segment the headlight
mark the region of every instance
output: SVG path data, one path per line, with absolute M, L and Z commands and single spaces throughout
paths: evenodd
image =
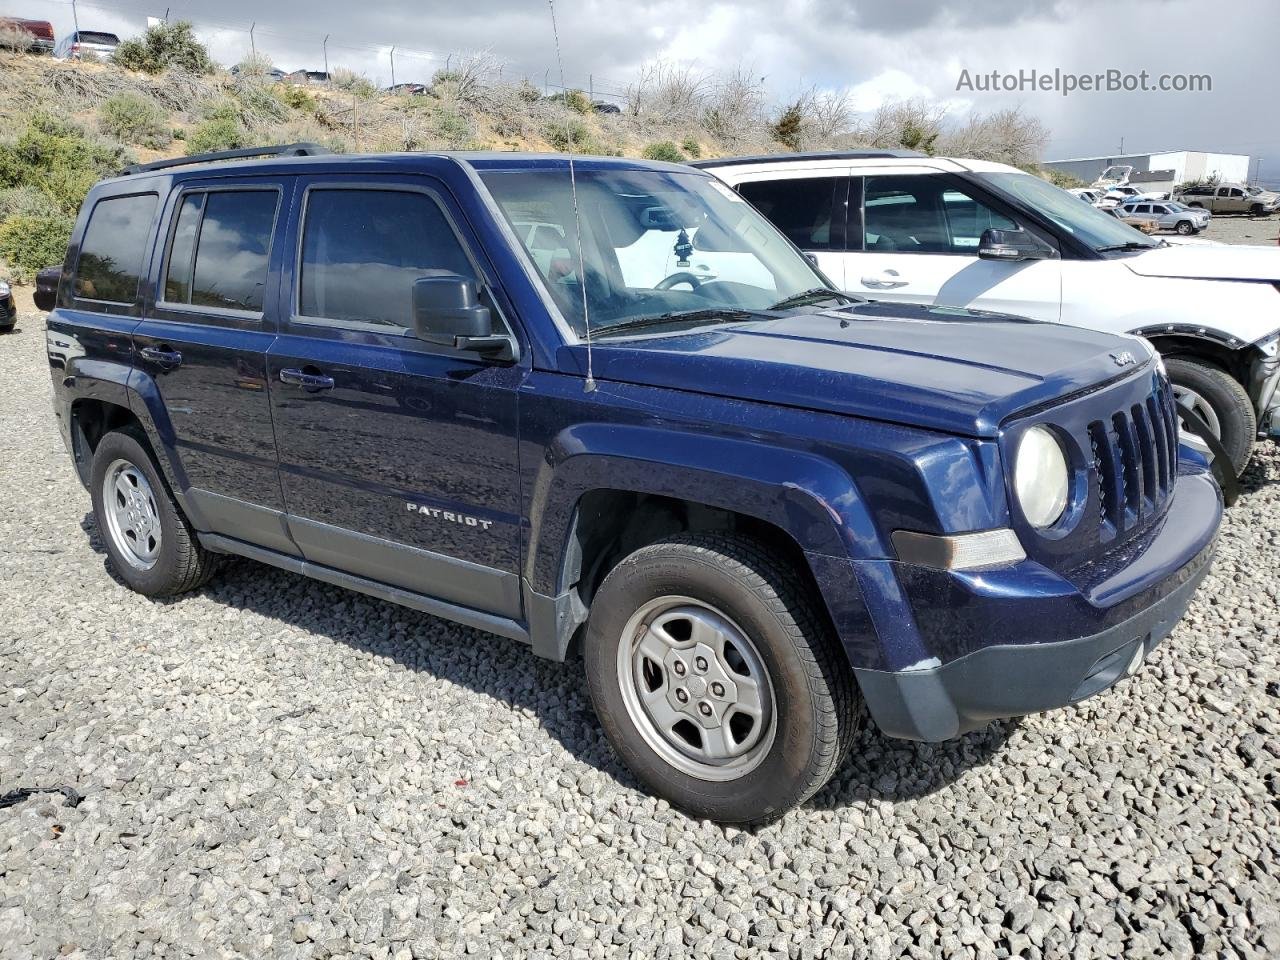
M 1062 516 L 1067 504 L 1069 488 L 1069 473 L 1066 457 L 1061 446 L 1052 431 L 1043 426 L 1034 426 L 1024 433 L 1018 447 L 1014 467 L 1014 484 L 1016 497 L 1026 519 L 1036 528 L 1045 528 L 1053 525 Z
M 0 297 L 9 297 L 11 290 L 9 283 L 0 280 Z

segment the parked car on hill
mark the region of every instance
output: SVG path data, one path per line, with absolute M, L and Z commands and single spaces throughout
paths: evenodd
M 1138 199 L 1127 201 L 1118 208 L 1121 217 L 1133 225 L 1149 225 L 1158 230 L 1172 230 L 1183 236 L 1189 236 L 1200 232 L 1208 226 L 1211 216 L 1209 211 L 1201 209 L 1193 209 L 1175 201 L 1154 202 L 1147 200 Z
M 232 162 L 250 150 L 141 165 L 90 190 L 74 229 L 48 329 L 56 417 L 115 573 L 141 594 L 167 597 L 205 584 L 223 553 L 243 555 L 521 641 L 554 660 L 580 648 L 592 702 L 616 751 L 648 788 L 699 815 L 736 823 L 769 820 L 814 794 L 839 766 L 860 721 L 862 700 L 886 735 L 936 741 L 1015 715 L 1076 703 L 1132 675 L 1183 614 L 1211 561 L 1222 505 L 1204 460 L 1179 440 L 1173 394 L 1157 354 L 1141 339 L 985 313 L 863 301 L 840 292 L 763 217 L 716 178 L 681 165 L 607 158 L 566 157 L 504 153 L 329 156 L 294 144 L 291 156 Z M 734 277 L 708 274 L 704 257 Z
M 120 42 L 118 36 L 112 33 L 97 31 L 75 31 L 62 37 L 54 49 L 54 56 L 64 60 L 85 59 L 108 59 L 114 53 Z
M 17 314 L 16 301 L 10 283 L 0 279 L 0 331 L 6 331 L 12 329 L 16 322 Z
M 35 53 L 51 53 L 56 45 L 53 27 L 48 21 L 6 17 L 0 17 L 0 45 L 5 45 L 4 34 L 8 31 L 13 38 L 7 42 L 11 45 L 20 46 L 28 52 Z
M 286 74 L 283 78 L 285 82 L 300 84 L 328 84 L 330 80 L 330 74 L 324 71 L 318 70 L 299 69 Z
M 404 95 L 420 96 L 424 95 L 428 92 L 428 88 L 425 84 L 413 82 L 403 82 L 385 88 L 385 92 Z
M 703 160 L 692 165 L 713 171 L 761 209 L 842 288 L 877 299 L 940 306 L 986 309 L 1149 337 L 1164 355 L 1180 403 L 1198 413 L 1221 438 L 1237 471 L 1243 470 L 1257 436 L 1280 437 L 1280 256 L 1268 248 L 1222 246 L 1172 246 L 1130 228 L 1039 178 L 1003 164 L 887 151 Z

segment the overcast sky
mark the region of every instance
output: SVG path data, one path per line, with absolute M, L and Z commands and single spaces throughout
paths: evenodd
M 766 78 L 771 95 L 779 101 L 809 85 L 849 90 L 859 111 L 871 111 L 886 98 L 927 97 L 946 103 L 955 115 L 1017 105 L 1041 118 L 1053 133 L 1046 159 L 1105 154 L 1118 151 L 1122 137 L 1126 151 L 1187 148 L 1243 153 L 1263 158 L 1263 177 L 1280 176 L 1280 1 L 1224 0 L 1211 4 L 1189 0 L 876 0 L 711 0 L 557 0 L 567 82 L 584 87 L 592 74 L 598 91 L 622 91 L 644 61 L 660 57 L 714 71 L 742 63 Z M 397 80 L 427 79 L 450 51 L 488 49 L 507 64 L 504 70 L 542 82 L 547 69 L 556 74 L 547 0 L 474 0 L 444 3 L 391 1 L 357 4 L 344 0 L 223 0 L 169 3 L 169 17 L 192 19 L 218 59 L 235 63 L 249 47 L 248 25 L 257 18 L 256 45 L 283 68 L 323 67 L 323 36 L 329 34 L 329 66 L 350 66 L 384 83 L 390 79 L 389 50 L 397 44 Z M 1054 69 L 1080 74 L 1108 71 L 1211 75 L 1212 92 L 1088 93 L 957 91 L 960 76 Z M 78 5 L 81 26 L 130 34 L 144 27 L 146 15 L 164 16 L 164 0 L 101 0 Z M 12 6 L 52 20 L 59 34 L 71 28 L 71 6 L 64 0 L 29 0 Z

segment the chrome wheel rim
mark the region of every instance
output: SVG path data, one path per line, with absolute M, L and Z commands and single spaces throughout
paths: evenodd
M 106 532 L 125 561 L 138 570 L 149 570 L 157 563 L 161 545 L 161 522 L 154 492 L 144 473 L 129 461 L 118 459 L 112 462 L 105 473 L 101 490 Z
M 629 717 L 648 745 L 671 766 L 693 777 L 711 782 L 738 779 L 756 768 L 769 752 L 777 735 L 772 680 L 754 643 L 730 618 L 704 602 L 687 597 L 667 596 L 648 602 L 629 619 L 618 648 L 617 677 Z
M 1185 386 L 1174 384 L 1173 389 L 1175 400 L 1179 406 L 1196 414 L 1207 423 L 1214 437 L 1221 438 L 1221 427 L 1219 417 L 1210 403 L 1199 393 Z

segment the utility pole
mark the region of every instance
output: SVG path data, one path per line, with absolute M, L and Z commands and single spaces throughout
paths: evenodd
M 1261 178 L 1260 174 L 1262 163 L 1264 158 L 1258 157 L 1256 162 L 1254 178 L 1254 184 L 1261 186 Z
M 252 58 L 256 61 L 256 46 L 254 34 L 254 31 L 256 27 L 256 21 L 251 23 L 250 34 Z
M 395 46 L 393 45 L 390 51 L 391 86 L 394 91 L 396 85 L 394 56 Z
M 1120 139 L 1119 152 L 1119 158 L 1123 158 L 1124 154 L 1124 138 L 1123 135 Z
M 78 14 L 76 4 L 76 0 L 71 0 L 71 4 L 73 16 L 73 21 L 74 29 L 77 34 L 79 33 Z
M 322 44 L 324 59 L 324 71 L 326 75 L 326 80 L 328 79 L 329 69 L 329 65 L 327 57 L 327 43 L 329 38 L 329 34 L 326 34 Z

